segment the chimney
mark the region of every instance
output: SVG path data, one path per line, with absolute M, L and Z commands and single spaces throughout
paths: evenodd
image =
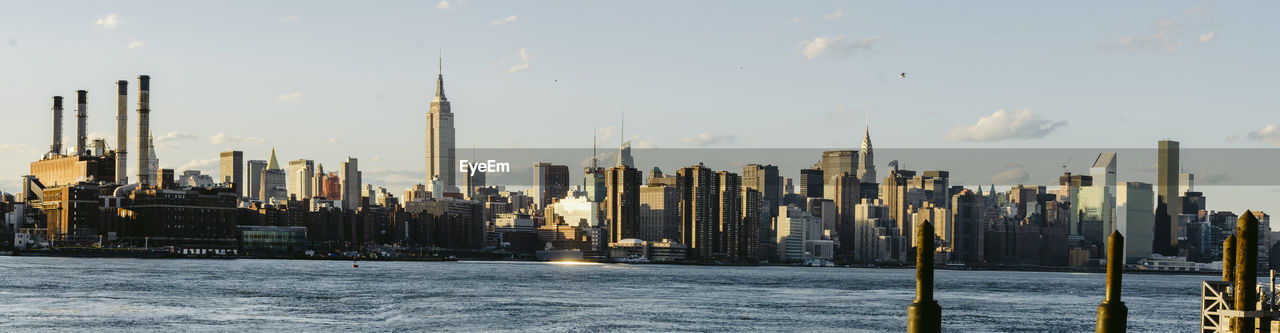
M 139 80 L 138 115 L 139 119 L 138 142 L 138 183 L 142 185 L 150 185 L 154 179 L 152 172 L 149 168 L 149 160 L 150 142 L 148 136 L 150 132 L 149 123 L 149 75 L 140 75 Z
M 63 108 L 62 103 L 63 97 L 59 96 L 53 96 L 53 105 L 52 109 L 53 113 L 53 139 L 50 151 L 50 155 L 60 155 L 62 152 L 62 118 Z
M 120 80 L 116 82 L 118 87 L 117 112 L 117 137 L 115 161 L 116 179 L 116 183 L 123 185 L 128 183 L 127 180 L 127 148 L 128 144 L 127 135 L 127 90 L 128 80 Z
M 83 90 L 77 90 L 77 132 L 76 151 L 74 155 L 78 156 L 85 155 L 87 148 L 86 144 L 87 138 L 86 130 L 87 110 L 87 91 Z

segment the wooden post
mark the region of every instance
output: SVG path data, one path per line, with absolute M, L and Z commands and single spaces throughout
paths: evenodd
M 1238 219 L 1236 234 L 1237 238 L 1235 267 L 1234 310 L 1243 311 L 1253 311 L 1257 302 L 1256 287 L 1256 272 L 1257 259 L 1258 221 L 1252 212 L 1246 210 Z M 1233 329 L 1237 332 L 1255 332 L 1255 318 L 1234 318 Z
M 926 220 L 918 228 L 915 236 L 917 245 L 916 258 L 917 295 L 913 303 L 908 306 L 908 317 L 907 332 L 940 332 L 941 316 L 940 306 L 933 297 L 934 277 L 933 273 L 934 247 L 934 225 Z
M 1124 264 L 1124 237 L 1117 231 L 1113 231 L 1109 238 L 1105 294 L 1105 299 L 1098 307 L 1097 321 L 1095 329 L 1096 333 L 1121 333 L 1126 331 L 1127 321 L 1127 308 L 1121 300 L 1122 277 Z
M 1231 282 L 1233 281 L 1236 252 L 1235 250 L 1236 246 L 1236 235 L 1229 235 L 1223 244 L 1223 270 L 1222 274 L 1224 282 Z

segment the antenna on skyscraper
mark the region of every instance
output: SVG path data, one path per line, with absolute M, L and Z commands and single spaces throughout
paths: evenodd
M 593 125 L 593 148 L 592 155 L 591 172 L 594 173 L 598 165 L 597 156 L 597 145 L 596 141 L 597 131 L 598 131 L 595 125 Z
M 623 108 L 622 107 L 620 119 L 621 117 L 620 138 L 620 146 L 625 140 L 625 108 Z

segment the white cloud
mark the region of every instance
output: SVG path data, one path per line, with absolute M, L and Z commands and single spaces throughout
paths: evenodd
M 297 23 L 302 22 L 302 18 L 300 16 L 296 15 L 289 15 L 291 16 L 287 16 L 279 17 L 277 20 L 278 23 Z
M 1258 131 L 1254 131 L 1247 134 L 1249 139 L 1271 144 L 1276 146 L 1280 146 L 1280 125 L 1275 124 L 1271 124 Z
M 197 140 L 198 136 L 183 132 L 173 131 L 160 135 L 155 135 L 152 139 L 155 144 L 157 149 L 168 149 L 178 147 L 177 141 Z
M 999 110 L 989 116 L 980 118 L 974 126 L 959 126 L 951 130 L 944 138 L 948 141 L 995 141 L 1015 139 L 1032 139 L 1044 137 L 1056 129 L 1066 125 L 1066 121 L 1052 121 L 1043 119 L 1028 109 L 1024 109 L 1017 111 Z
M 843 107 L 840 107 L 829 113 L 824 114 L 824 119 L 835 120 L 851 120 L 856 118 L 857 112 L 851 109 Z
M 362 182 L 366 184 L 372 184 L 376 187 L 380 186 L 390 189 L 404 189 L 425 181 L 422 170 L 412 169 L 385 169 L 362 170 Z
M 500 25 L 508 23 L 516 22 L 518 19 L 515 15 L 511 15 L 502 19 L 496 19 L 491 21 L 492 26 L 493 25 Z
M 383 157 L 379 155 L 377 155 L 372 158 L 371 157 L 371 162 L 379 162 L 383 161 Z
M 879 37 L 867 37 L 854 40 L 847 39 L 844 35 L 832 37 L 818 37 L 811 40 L 805 40 L 800 43 L 800 53 L 807 59 L 813 59 L 824 54 L 842 57 L 850 55 L 854 51 L 871 49 L 880 39 Z
M 219 158 L 211 158 L 209 159 L 193 159 L 176 169 L 178 173 L 185 170 L 207 170 L 215 166 L 219 162 Z
M 598 128 L 596 130 L 596 142 L 610 142 L 618 135 L 619 129 L 617 126 L 608 126 L 610 127 Z
M 1010 169 L 1005 170 L 990 177 L 989 182 L 993 184 L 1012 185 L 1026 183 L 1030 178 L 1030 174 L 1026 171 L 1022 165 L 1014 164 L 1007 165 Z
M 1202 34 L 1197 38 L 1197 42 L 1200 43 L 1208 43 L 1216 39 L 1216 33 L 1214 32 L 1210 32 L 1208 33 Z
M 436 4 L 436 8 L 439 9 L 445 10 L 452 9 L 453 5 L 447 0 L 442 0 Z
M 341 142 L 342 141 L 337 138 L 330 138 L 329 140 L 328 138 L 328 143 L 332 144 L 336 144 Z
M 140 50 L 145 47 L 145 45 L 142 41 L 133 40 L 126 45 L 125 50 Z
M 681 140 L 683 143 L 701 147 L 724 144 L 733 144 L 736 140 L 736 135 L 732 134 L 720 135 L 713 135 L 707 132 L 705 132 L 693 137 L 687 137 Z
M 1183 43 L 1176 37 L 1181 33 L 1181 29 L 1173 20 L 1159 20 L 1153 26 L 1153 31 L 1146 35 L 1118 37 L 1105 46 L 1113 48 L 1126 50 L 1130 52 L 1147 51 L 1173 52 L 1180 48 Z
M 224 133 L 219 133 L 210 138 L 210 143 L 218 145 L 232 143 L 253 143 L 264 144 L 270 141 L 264 138 L 244 137 L 235 136 Z
M 515 65 L 511 66 L 508 70 L 508 73 L 514 73 L 524 71 L 529 69 L 529 59 L 525 48 L 521 48 L 518 52 L 521 61 Z
M 791 24 L 799 24 L 803 23 L 803 21 L 800 17 L 796 17 L 794 18 L 787 23 Z
M 120 22 L 117 14 L 113 13 L 106 15 L 102 16 L 95 21 L 93 25 L 102 28 L 110 30 L 116 28 Z
M 0 153 L 12 153 L 33 155 L 41 153 L 38 149 L 33 148 L 24 143 L 4 143 L 0 145 Z
M 839 9 L 835 12 L 830 14 L 826 14 L 821 17 L 823 18 L 821 19 L 830 21 L 839 20 L 844 16 L 842 9 Z
M 303 95 L 302 93 L 291 93 L 289 94 L 284 94 L 276 97 L 275 101 L 282 102 L 291 102 L 299 100 Z

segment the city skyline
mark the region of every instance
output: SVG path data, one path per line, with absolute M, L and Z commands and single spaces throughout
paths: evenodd
M 1076 52 L 1079 62 L 1021 50 L 1016 63 L 1040 78 L 1000 70 L 973 76 L 992 90 L 1017 88 L 1003 81 L 1012 76 L 1042 85 L 1066 71 L 1045 66 L 1120 68 L 1096 77 L 1084 74 L 1061 76 L 1093 88 L 1062 91 L 1064 96 L 1102 96 L 1134 108 L 1133 118 L 1179 115 L 1196 121 L 1166 123 L 1159 131 L 1134 120 L 1091 121 L 1119 109 L 1092 111 L 1099 104 L 1069 101 L 1021 89 L 959 97 L 941 87 L 963 81 L 958 69 L 937 70 L 938 60 L 921 63 L 903 61 L 930 41 L 889 19 L 901 12 L 862 3 L 804 4 L 780 13 L 763 13 L 749 4 L 727 10 L 742 18 L 708 15 L 706 25 L 719 24 L 738 29 L 714 55 L 670 59 L 662 45 L 688 46 L 711 27 L 675 19 L 686 31 L 651 30 L 645 22 L 592 23 L 632 37 L 654 32 L 653 49 L 613 57 L 616 62 L 570 52 L 568 41 L 549 37 L 573 24 L 552 11 L 513 4 L 452 3 L 448 9 L 425 3 L 406 5 L 404 15 L 350 14 L 360 20 L 396 19 L 354 28 L 337 14 L 294 9 L 282 4 L 252 5 L 253 15 L 221 8 L 197 16 L 193 5 L 130 6 L 122 5 L 81 6 L 71 11 L 31 10 L 39 15 L 6 18 L 0 25 L 32 23 L 10 29 L 3 67 L 23 80 L 5 80 L 0 96 L 16 123 L 48 123 L 47 97 L 89 90 L 88 138 L 112 138 L 110 84 L 143 73 L 158 77 L 152 119 L 160 167 L 217 174 L 218 151 L 241 150 L 251 159 L 263 159 L 276 147 L 286 161 L 302 158 L 331 163 L 331 171 L 347 156 L 363 159 L 367 182 L 396 191 L 421 182 L 423 150 L 404 148 L 421 138 L 421 124 L 433 91 L 432 62 L 443 52 L 453 101 L 461 103 L 456 122 L 458 147 L 585 147 L 593 126 L 605 148 L 620 140 L 619 115 L 630 113 L 626 131 L 637 147 L 824 147 L 858 149 L 863 121 L 870 117 L 877 148 L 914 147 L 1099 147 L 1100 152 L 1123 147 L 1151 147 L 1157 139 L 1172 138 L 1187 147 L 1269 147 L 1276 135 L 1266 99 L 1235 95 L 1260 89 L 1268 69 L 1242 69 L 1201 61 L 1219 55 L 1265 54 L 1265 45 L 1246 45 L 1256 31 L 1246 27 L 1275 23 L 1235 18 L 1227 8 L 1182 3 L 1152 10 L 1118 7 L 1112 15 L 1132 17 L 1064 37 L 1071 42 L 1050 50 Z M 270 37 L 316 38 L 339 28 L 353 28 L 334 38 L 367 32 L 396 37 L 359 41 L 348 47 L 304 43 L 306 51 L 332 51 L 331 71 L 310 74 L 305 67 L 325 64 L 270 44 Z M 221 51 L 176 38 L 184 32 L 210 40 L 228 41 L 239 29 L 255 29 L 264 40 L 246 40 L 243 45 L 263 48 L 245 65 L 207 58 Z M 4 131 L 2 152 L 19 160 L 33 160 L 42 152 L 49 133 L 40 125 Z M 1178 74 L 1215 83 L 1215 95 L 1230 101 L 1210 116 L 1186 86 L 1157 81 L 1161 76 Z M 406 31 L 452 24 L 473 29 L 452 37 L 399 38 Z M 1124 98 L 1099 93 L 1112 84 L 1123 87 L 1152 85 L 1164 98 L 1143 95 Z M 12 192 L 26 168 L 20 163 L 0 166 L 0 186 Z M 1028 37 L 1008 31 L 974 35 L 973 42 L 987 45 Z M 1241 186 L 1213 193 L 1212 207 L 1237 211 L 1258 205 L 1223 206 Z M 951 59 L 989 69 L 1004 64 L 997 59 L 979 60 L 960 54 Z M 724 59 L 725 50 L 740 51 L 747 45 L 765 45 L 757 55 Z M 1121 180 L 1155 183 L 1155 179 L 1135 178 L 1121 155 Z M 194 14 L 194 22 L 169 21 L 160 11 Z M 502 42 L 468 43 L 458 41 L 471 33 L 495 38 Z M 1080 17 L 1082 10 L 1063 8 L 1053 17 L 1060 21 Z M 974 32 L 987 24 L 969 22 L 948 33 Z M 71 61 L 86 51 L 101 52 L 101 61 Z M 1137 73 L 1148 60 L 1170 73 Z M 1029 183 L 1051 183 L 1057 174 L 1033 174 Z M 1002 11 L 1035 14 L 1035 6 L 1010 6 Z M 1041 24 L 1028 26 L 1029 32 L 1065 32 Z M 538 131 L 537 140 L 525 140 L 533 128 L 562 127 L 559 131 Z M 56 39 L 30 28 L 52 24 Z M 752 34 L 774 37 L 747 44 L 743 39 Z M 216 22 L 217 17 L 235 18 L 246 26 Z M 659 14 L 695 18 L 697 11 Z M 389 50 L 386 65 L 369 64 Z M 741 96 L 770 96 L 782 98 L 745 101 Z M 605 32 L 577 32 L 566 36 L 591 37 Z M 1273 187 L 1247 190 L 1275 196 Z M 519 43 L 513 35 L 547 41 Z M 671 120 L 692 113 L 692 124 Z M 781 170 L 784 176 L 798 178 L 798 170 Z M 137 162 L 130 161 L 128 175 L 136 175 Z M 850 75 L 814 74 L 835 69 Z M 1077 174 L 1086 171 L 1081 163 L 1070 168 Z M 1089 134 L 1098 131 L 1115 134 L 1102 138 Z M 991 123 L 1010 125 L 987 132 Z M 867 93 L 832 94 L 835 89 Z M 618 6 L 644 13 L 653 9 Z M 53 40 L 78 45 L 71 50 Z M 1225 123 L 1233 118 L 1251 126 Z M 795 82 L 797 74 L 813 81 Z

